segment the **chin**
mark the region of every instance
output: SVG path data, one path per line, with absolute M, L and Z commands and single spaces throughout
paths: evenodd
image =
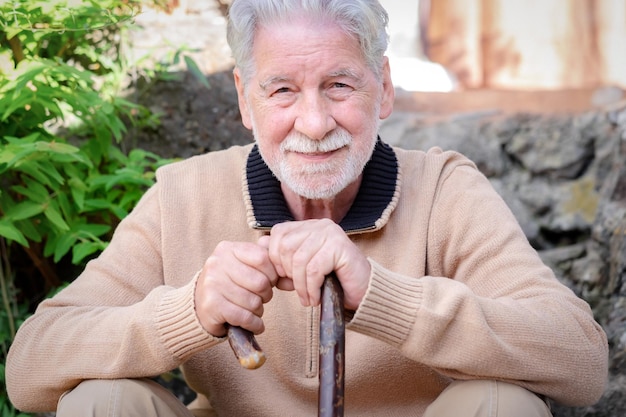
M 287 181 L 286 184 L 289 188 L 301 197 L 311 200 L 329 200 L 334 198 L 348 187 L 353 181 L 346 181 L 341 178 L 330 182 L 326 181 L 322 183 L 312 184 L 312 181 L 302 180 L 294 182 Z

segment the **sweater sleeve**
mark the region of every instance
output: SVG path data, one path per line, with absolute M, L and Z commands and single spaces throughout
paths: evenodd
M 493 379 L 511 382 L 567 405 L 584 405 L 596 402 L 604 390 L 608 366 L 608 347 L 605 333 L 595 321 L 588 305 L 557 280 L 551 270 L 545 266 L 524 235 L 512 213 L 484 176 L 469 166 L 459 166 L 443 175 L 436 193 L 428 222 L 427 267 L 425 276 L 411 277 L 392 272 L 372 260 L 372 274 L 368 293 L 349 325 L 350 329 L 378 338 L 398 348 L 408 357 L 454 379 Z
M 43 411 L 54 410 L 61 395 L 85 379 L 146 377 L 155 376 L 176 367 L 192 355 L 222 341 L 205 332 L 195 315 L 194 302 L 195 278 L 190 276 L 184 285 L 176 288 L 164 284 L 161 256 L 160 229 L 160 214 L 157 185 L 148 191 L 133 211 L 119 225 L 110 244 L 100 257 L 90 262 L 79 277 L 56 296 L 41 303 L 36 312 L 21 326 L 9 352 L 6 369 L 7 390 L 11 400 L 18 409 L 26 411 Z

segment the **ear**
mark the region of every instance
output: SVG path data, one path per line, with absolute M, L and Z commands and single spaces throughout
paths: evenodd
M 383 87 L 380 111 L 379 116 L 380 120 L 385 119 L 392 113 L 395 96 L 395 90 L 391 78 L 389 59 L 386 55 L 384 58 L 382 76 Z
M 243 125 L 248 129 L 252 130 L 251 118 L 244 90 L 244 82 L 242 79 L 241 74 L 238 68 L 235 68 L 233 72 L 234 80 L 238 96 L 238 103 Z

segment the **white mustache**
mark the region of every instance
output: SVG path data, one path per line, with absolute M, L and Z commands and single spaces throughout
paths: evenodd
M 314 140 L 300 133 L 296 132 L 290 133 L 280 145 L 280 151 L 285 152 L 310 153 L 324 153 L 334 151 L 343 147 L 350 145 L 352 141 L 352 137 L 346 130 L 338 129 L 328 134 L 321 140 Z

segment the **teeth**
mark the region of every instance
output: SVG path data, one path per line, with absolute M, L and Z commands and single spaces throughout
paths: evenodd
M 343 130 L 336 130 L 320 141 L 312 140 L 306 136 L 295 133 L 287 137 L 281 145 L 282 151 L 287 151 L 308 154 L 322 154 L 336 151 L 350 144 L 352 139 L 348 132 Z

